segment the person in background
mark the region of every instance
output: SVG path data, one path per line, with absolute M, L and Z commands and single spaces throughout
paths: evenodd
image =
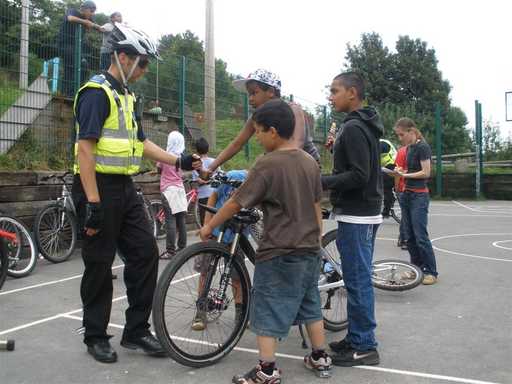
M 391 209 L 392 209 L 395 202 L 395 198 L 393 193 L 394 183 L 394 176 L 382 172 L 383 182 L 384 204 L 382 214 L 383 218 L 389 218 Z M 388 168 L 386 169 L 393 170 L 395 167 L 395 160 L 397 152 L 393 144 L 389 140 L 383 139 L 379 139 L 380 149 L 380 157 L 381 167 Z
M 105 71 L 109 69 L 110 63 L 111 50 L 112 50 L 111 44 L 109 42 L 110 35 L 116 23 L 122 23 L 123 21 L 122 16 L 120 12 L 113 12 L 110 17 L 110 22 L 106 23 L 101 26 L 101 31 L 103 35 L 102 45 L 100 49 L 100 71 Z
M 206 206 L 213 207 L 219 209 L 228 201 L 235 191 L 235 187 L 225 184 L 221 184 L 218 188 L 212 189 L 212 192 L 207 201 Z M 231 277 L 232 279 L 232 289 L 234 297 L 235 307 L 235 322 L 241 321 L 242 309 L 243 303 L 241 293 L 240 279 L 237 272 L 233 269 Z M 195 270 L 201 274 L 199 279 L 198 290 L 198 297 L 201 294 L 210 262 L 208 255 L 196 256 L 195 265 Z M 205 329 L 207 324 L 205 312 L 197 310 L 192 323 L 192 330 L 201 331 Z M 226 173 L 227 178 L 232 181 L 244 181 L 247 177 L 247 171 L 243 170 L 232 170 Z M 228 229 L 223 232 L 222 242 L 229 245 L 231 244 L 234 238 L 233 232 Z M 213 239 L 217 240 L 221 229 L 217 226 L 212 233 Z M 208 224 L 213 215 L 207 211 L 204 220 L 204 225 Z
M 192 175 L 192 179 L 199 184 L 198 191 L 198 198 L 199 204 L 205 205 L 208 204 L 208 198 L 213 194 L 214 189 L 209 186 L 208 182 L 200 178 L 199 172 L 193 171 Z M 203 167 L 207 169 L 210 165 L 215 159 L 208 156 L 209 148 L 209 143 L 205 138 L 201 137 L 196 141 L 195 145 L 196 149 L 196 153 L 200 155 L 202 161 Z M 199 208 L 201 225 L 205 224 L 204 223 L 205 215 L 205 210 L 201 205 Z
M 405 189 L 402 201 L 402 216 L 406 218 L 405 232 L 407 237 L 407 246 L 412 263 L 422 269 L 424 274 L 423 285 L 431 285 L 437 283 L 438 275 L 435 256 L 428 232 L 428 225 L 429 191 L 427 184 L 431 171 L 431 148 L 426 142 L 412 119 L 404 117 L 398 120 L 395 125 L 395 131 L 401 143 L 407 146 L 407 169 L 395 168 L 397 175 L 405 179 Z
M 407 226 L 406 221 L 407 217 L 402 214 L 401 217 L 399 229 L 399 238 L 397 244 L 402 250 L 407 250 L 407 239 L 408 237 L 405 230 Z M 398 149 L 396 158 L 395 163 L 396 167 L 400 168 L 406 172 L 407 168 L 407 146 L 404 145 Z M 394 187 L 397 194 L 397 197 L 402 213 L 404 209 L 402 204 L 403 194 L 405 190 L 405 179 L 399 176 L 395 176 L 395 185 Z
M 163 204 L 165 213 L 166 227 L 167 232 L 166 237 L 166 251 L 160 255 L 160 259 L 170 259 L 175 256 L 176 252 L 186 247 L 187 241 L 186 219 L 187 213 L 187 201 L 185 188 L 183 182 L 183 172 L 177 167 L 158 162 L 157 166 L 161 172 L 160 189 L 163 196 Z M 182 155 L 185 150 L 185 140 L 183 135 L 178 131 L 173 131 L 168 134 L 167 149 L 167 153 L 171 154 L 178 157 Z M 176 250 L 176 241 L 178 248 Z
M 93 1 L 87 0 L 82 3 L 79 9 L 68 9 L 61 24 L 58 36 L 58 45 L 60 52 L 60 58 L 62 59 L 63 75 L 63 79 L 61 85 L 61 91 L 64 96 L 73 96 L 75 89 L 75 73 L 78 65 L 84 66 L 76 61 L 76 55 L 75 53 L 77 37 L 79 26 L 84 26 L 84 31 L 94 29 L 101 32 L 101 27 L 93 22 L 92 19 L 96 11 L 96 6 Z M 82 46 L 78 47 L 83 52 L 85 51 L 86 41 L 85 37 L 82 33 Z M 80 85 L 85 80 L 86 68 L 82 68 L 81 72 Z
M 234 80 L 233 85 L 237 90 L 248 93 L 249 99 L 249 103 L 253 108 L 257 108 L 271 100 L 277 100 L 281 99 L 281 82 L 279 78 L 276 74 L 264 69 L 258 69 L 245 78 Z M 310 120 L 305 118 L 304 112 L 298 104 L 289 103 L 294 113 L 296 124 L 291 141 L 296 147 L 302 149 L 316 160 L 319 165 L 320 161 L 320 156 L 318 150 L 313 142 L 310 132 L 312 128 L 309 124 Z M 232 142 L 217 156 L 215 160 L 202 174 L 205 178 L 217 168 L 236 155 L 255 133 L 255 129 L 251 118 L 249 118 L 240 132 Z

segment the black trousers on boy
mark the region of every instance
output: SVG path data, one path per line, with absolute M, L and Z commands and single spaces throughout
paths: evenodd
M 82 253 L 85 269 L 82 279 L 80 292 L 83 305 L 83 324 L 85 328 L 84 343 L 89 344 L 100 339 L 108 339 L 107 328 L 110 318 L 113 295 L 112 274 L 111 269 L 117 249 L 122 254 L 125 261 L 124 280 L 127 289 L 128 307 L 125 313 L 126 321 L 123 337 L 136 338 L 146 335 L 149 331 L 149 319 L 158 271 L 158 248 L 144 212 L 142 203 L 137 194 L 130 176 L 98 174 L 96 176 L 102 206 L 105 214 L 102 228 L 95 236 L 83 235 Z M 78 174 L 73 181 L 72 194 L 77 211 L 79 222 L 83 223 L 85 215 L 85 204 L 87 200 Z

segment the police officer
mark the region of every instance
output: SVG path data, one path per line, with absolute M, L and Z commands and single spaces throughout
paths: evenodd
M 381 167 L 387 168 L 391 170 L 395 168 L 395 162 L 397 151 L 393 144 L 388 140 L 384 139 L 380 139 L 380 157 Z M 384 218 L 388 218 L 390 214 L 390 211 L 394 204 L 395 200 L 393 193 L 394 183 L 394 177 L 387 174 L 383 173 L 384 206 L 383 208 L 382 215 Z
M 154 42 L 143 32 L 117 23 L 111 35 L 112 50 L 111 64 L 107 72 L 94 76 L 75 95 L 74 112 L 76 121 L 77 137 L 75 145 L 75 174 L 72 193 L 85 232 L 83 240 L 82 255 L 85 267 L 80 290 L 83 307 L 84 342 L 89 353 L 99 362 L 110 363 L 117 361 L 117 354 L 110 344 L 107 332 L 113 297 L 112 272 L 111 268 L 117 250 L 123 254 L 125 262 L 124 277 L 127 291 L 128 307 L 121 345 L 130 349 L 139 349 L 152 356 L 166 356 L 163 348 L 150 332 L 148 323 L 157 279 L 158 261 L 158 249 L 140 200 L 137 196 L 131 176 L 139 171 L 142 156 L 185 169 L 199 168 L 201 164 L 194 155 L 185 155 L 179 158 L 167 153 L 146 138 L 135 117 L 135 97 L 127 85 L 136 81 L 145 74 L 150 58 L 160 59 Z

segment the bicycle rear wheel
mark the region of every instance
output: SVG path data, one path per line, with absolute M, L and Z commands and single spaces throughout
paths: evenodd
M 167 352 L 176 362 L 191 367 L 204 367 L 215 363 L 228 354 L 235 346 L 244 332 L 248 319 L 249 305 L 250 279 L 242 258 L 238 256 L 232 259 L 232 274 L 225 272 L 227 262 L 231 259 L 229 252 L 225 246 L 213 241 L 205 243 L 196 243 L 184 249 L 166 266 L 159 279 L 153 304 L 153 322 L 158 338 Z M 206 326 L 201 330 L 192 330 L 192 320 L 196 317 L 198 309 L 202 313 Z M 235 303 L 237 294 L 239 298 L 239 312 L 235 310 Z
M 200 210 L 198 197 L 197 199 L 196 197 L 195 201 L 191 202 L 189 206 L 189 212 L 193 215 L 194 219 L 194 222 L 197 228 L 200 229 L 202 225 L 201 224 Z
M 20 222 L 16 219 L 10 216 L 2 215 L 0 218 L 0 229 L 7 232 L 15 234 L 16 240 L 7 240 L 8 270 L 7 275 L 17 278 L 27 276 L 32 272 L 36 265 L 38 252 L 34 241 L 28 229 Z
M 164 206 L 161 200 L 151 200 L 150 203 L 154 217 L 156 228 L 156 239 L 164 239 L 166 236 L 166 226 Z
M 77 235 L 77 226 L 76 219 L 72 213 L 64 208 L 60 203 L 52 203 L 41 210 L 35 218 L 34 227 L 34 235 L 37 246 L 44 258 L 54 263 L 59 263 L 67 260 L 72 254 L 76 247 Z
M 403 291 L 415 288 L 420 285 L 423 279 L 423 273 L 420 268 L 406 261 L 391 259 L 379 260 L 374 262 L 373 265 L 372 280 L 374 287 L 384 290 L 393 291 Z
M 144 212 L 149 224 L 150 228 L 149 228 L 151 232 L 156 239 L 157 233 L 157 227 L 154 213 L 153 209 L 149 200 L 144 197 L 142 200 L 143 200 L 143 204 Z
M 341 286 L 327 290 L 322 290 L 320 285 L 319 285 L 324 323 L 325 328 L 336 333 L 348 327 L 347 303 L 347 293 L 345 287 Z M 337 230 L 332 230 L 323 235 L 322 240 L 322 246 L 326 252 L 330 255 L 333 260 L 341 266 L 341 257 L 336 245 L 336 236 Z M 342 280 L 342 276 L 337 272 L 334 269 L 329 263 L 322 260 L 322 265 L 319 284 L 328 284 L 337 282 Z
M 0 238 L 0 289 L 1 289 L 6 279 L 8 270 L 8 263 L 7 242 L 2 238 Z

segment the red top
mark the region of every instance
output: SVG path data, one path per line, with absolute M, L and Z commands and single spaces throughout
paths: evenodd
M 396 156 L 395 162 L 396 166 L 402 168 L 406 173 L 407 167 L 407 163 L 406 159 L 407 155 L 407 146 L 402 146 L 404 147 L 399 148 Z M 398 191 L 396 192 L 404 192 L 405 188 L 405 179 L 402 177 L 399 178 L 398 187 Z

